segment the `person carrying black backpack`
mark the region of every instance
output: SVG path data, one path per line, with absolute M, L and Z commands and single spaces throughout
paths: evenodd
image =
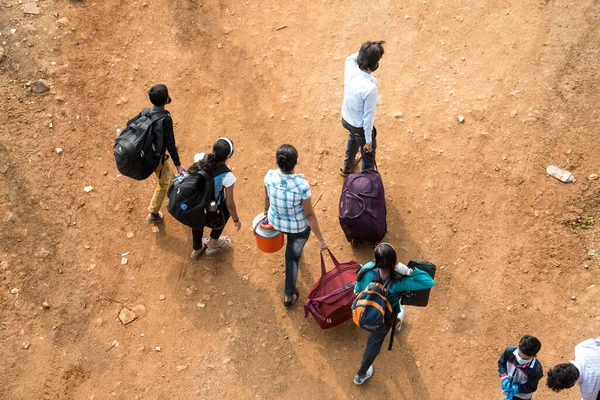
M 187 170 L 181 165 L 176 145 L 173 128 L 173 121 L 169 113 L 164 107 L 172 102 L 166 86 L 162 84 L 157 84 L 148 90 L 149 99 L 154 106 L 150 109 L 146 109 L 135 117 L 128 121 L 128 126 L 144 115 L 149 115 L 152 120 L 152 132 L 158 143 L 157 150 L 160 154 L 160 161 L 154 171 L 158 182 L 148 208 L 149 213 L 145 220 L 149 223 L 156 224 L 163 220 L 163 215 L 160 211 L 160 209 L 175 175 L 167 162 L 168 157 L 166 154 L 167 149 L 179 174 Z
M 205 173 L 212 178 L 213 185 L 204 185 L 204 189 L 210 188 L 212 197 L 208 212 L 195 214 L 194 221 L 188 221 L 192 227 L 193 244 L 192 259 L 197 259 L 204 252 L 210 256 L 230 247 L 231 240 L 228 236 L 220 237 L 228 220 L 231 216 L 237 231 L 241 229 L 242 224 L 239 218 L 234 197 L 234 185 L 236 178 L 226 164 L 227 160 L 233 156 L 234 152 L 233 142 L 228 137 L 220 137 L 213 145 L 213 152 L 203 157 L 198 157 L 189 168 L 186 180 Z M 210 236 L 203 236 L 204 226 L 211 228 Z M 177 190 L 177 185 L 174 185 L 172 190 Z M 169 207 L 171 211 L 171 202 Z

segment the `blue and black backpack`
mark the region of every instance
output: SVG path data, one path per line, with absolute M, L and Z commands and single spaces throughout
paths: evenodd
M 365 289 L 359 293 L 352 306 L 353 314 L 353 320 L 357 326 L 370 332 L 377 330 L 382 326 L 389 323 L 392 319 L 393 315 L 393 309 L 387 295 L 388 288 L 392 281 L 392 275 L 388 276 L 383 282 L 381 279 L 379 269 L 376 268 L 371 271 L 375 275 L 373 281 L 369 283 Z
M 193 174 L 189 174 L 183 177 L 176 177 L 167 194 L 169 201 L 167 207 L 170 214 L 178 221 L 194 229 L 202 229 L 207 226 L 213 229 L 217 229 L 221 228 L 220 224 L 224 225 L 225 221 L 223 217 L 222 210 L 219 209 L 212 211 L 209 208 L 211 202 L 216 202 L 214 177 L 231 171 L 225 164 L 218 166 L 209 173 L 205 171 L 199 171 Z M 219 198 L 224 197 L 221 192 Z

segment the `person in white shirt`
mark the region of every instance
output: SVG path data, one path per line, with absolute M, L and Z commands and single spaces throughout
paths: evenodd
M 375 165 L 376 138 L 377 132 L 374 126 L 374 117 L 378 92 L 375 77 L 371 74 L 378 69 L 380 60 L 384 53 L 383 41 L 368 41 L 363 44 L 358 52 L 346 58 L 344 77 L 344 99 L 342 107 L 342 126 L 349 131 L 346 152 L 343 165 L 339 174 L 346 177 L 355 169 L 355 156 L 360 148 L 362 159 L 362 170 L 373 169 Z
M 217 220 L 210 223 L 211 232 L 209 236 L 203 236 L 204 225 L 192 229 L 193 249 L 191 259 L 197 259 L 204 252 L 208 255 L 213 255 L 229 247 L 231 243 L 230 237 L 220 237 L 230 216 L 232 218 L 237 231 L 241 229 L 241 223 L 238 214 L 234 196 L 234 185 L 236 181 L 236 177 L 226 165 L 228 159 L 234 155 L 233 141 L 226 137 L 220 137 L 213 145 L 213 151 L 209 155 L 197 154 L 194 158 L 194 163 L 188 170 L 188 174 L 196 174 L 202 171 L 206 172 L 213 177 L 214 187 L 215 208 L 219 211 Z
M 582 342 L 575 347 L 575 359 L 569 363 L 558 364 L 548 372 L 547 386 L 556 392 L 573 387 L 575 383 L 579 383 L 582 400 L 600 400 L 600 337 L 593 339 L 589 339 Z

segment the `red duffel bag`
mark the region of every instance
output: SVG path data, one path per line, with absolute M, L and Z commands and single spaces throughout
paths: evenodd
M 352 313 L 351 306 L 356 296 L 354 293 L 354 288 L 357 278 L 357 274 L 361 266 L 354 260 L 344 263 L 339 263 L 329 249 L 328 252 L 335 266 L 333 269 L 327 272 L 325 267 L 325 263 L 322 251 L 320 256 L 321 260 L 321 277 L 315 284 L 311 290 L 304 304 L 306 318 L 310 312 L 322 329 L 326 329 L 334 327 L 352 318 Z

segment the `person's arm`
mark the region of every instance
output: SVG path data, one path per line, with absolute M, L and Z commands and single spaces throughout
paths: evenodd
M 503 352 L 498 361 L 498 372 L 501 379 L 508 377 L 508 373 L 506 365 L 507 365 L 508 358 L 512 352 L 509 351 L 510 347 Z M 514 347 L 513 350 L 514 352 Z
M 346 58 L 346 64 L 348 67 L 348 64 L 352 65 L 356 65 L 357 64 L 358 52 L 355 53 L 351 55 Z
M 582 399 L 583 400 L 597 400 L 598 396 L 597 387 L 594 387 L 594 385 L 589 383 L 583 382 L 580 386 L 580 392 Z
M 394 292 L 415 291 L 428 289 L 434 286 L 434 281 L 428 273 L 417 268 L 414 268 L 410 274 L 410 275 L 399 281 L 394 284 Z
M 270 199 L 268 193 L 267 187 L 265 185 L 265 191 L 264 208 L 264 214 L 267 215 L 270 207 Z
M 355 293 L 359 293 L 364 290 L 370 281 L 371 275 L 370 277 L 370 272 L 374 267 L 374 262 L 369 262 L 361 267 L 358 273 L 358 278 L 355 285 L 354 290 Z
M 165 147 L 168 151 L 178 172 L 181 173 L 185 172 L 186 170 L 181 164 L 178 153 L 176 145 L 174 136 L 173 123 L 172 118 L 169 116 L 164 118 L 163 123 L 163 127 L 164 143 Z
M 242 224 L 240 220 L 238 215 L 234 197 L 234 184 L 232 184 L 228 187 L 225 187 L 226 205 L 232 218 L 238 232 L 241 228 Z
M 315 235 L 318 241 L 321 251 L 327 249 L 327 244 L 320 230 L 316 215 L 313 208 L 311 199 L 310 197 L 302 200 L 302 204 L 306 218 L 309 226 Z
M 376 86 L 366 97 L 364 102 L 363 115 L 363 126 L 365 137 L 365 141 L 367 145 L 372 143 L 372 136 L 374 120 L 378 91 Z M 371 144 L 370 149 L 373 149 Z
M 519 394 L 526 394 L 533 393 L 537 390 L 538 384 L 543 375 L 543 372 L 541 368 L 535 368 L 527 377 L 527 382 L 517 385 Z M 536 360 L 536 362 L 539 366 L 539 361 Z

